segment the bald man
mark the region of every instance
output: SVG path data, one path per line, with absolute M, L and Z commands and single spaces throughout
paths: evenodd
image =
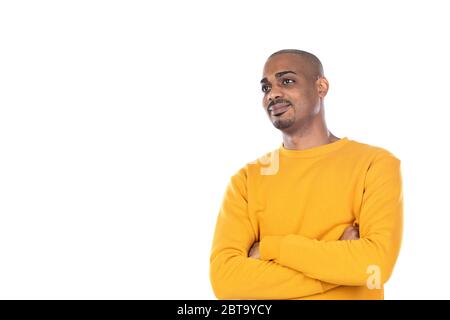
M 274 127 L 282 133 L 282 143 L 280 147 L 247 164 L 230 178 L 217 219 L 210 260 L 210 278 L 214 292 L 219 299 L 384 299 L 384 285 L 391 275 L 400 250 L 403 218 L 403 204 L 400 160 L 386 149 L 335 136 L 328 130 L 325 119 L 324 102 L 329 86 L 320 60 L 314 54 L 294 49 L 285 49 L 273 53 L 265 63 L 261 85 L 263 96 L 263 107 Z

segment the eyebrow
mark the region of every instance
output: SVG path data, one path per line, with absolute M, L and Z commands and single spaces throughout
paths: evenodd
M 294 73 L 292 74 L 298 75 L 293 71 L 287 70 L 289 71 L 282 71 L 275 74 L 275 77 L 278 78 L 284 75 L 290 73 Z M 260 82 L 261 83 L 266 83 L 268 82 L 267 78 L 263 78 Z

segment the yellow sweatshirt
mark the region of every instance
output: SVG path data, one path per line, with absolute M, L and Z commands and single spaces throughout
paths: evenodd
M 304 150 L 288 150 L 283 146 L 244 166 L 229 181 L 217 219 L 210 259 L 210 278 L 214 294 L 220 299 L 384 299 L 383 284 L 390 278 L 401 247 L 403 216 L 403 202 L 400 160 L 387 150 L 352 140 L 346 137 L 331 143 Z M 346 226 L 359 224 L 360 240 L 339 240 Z M 260 259 L 248 258 L 248 253 L 253 244 L 260 241 Z

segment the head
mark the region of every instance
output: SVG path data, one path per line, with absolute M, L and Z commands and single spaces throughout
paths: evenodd
M 323 102 L 328 90 L 328 82 L 324 76 L 323 68 L 319 59 L 312 54 L 304 51 L 292 49 L 285 49 L 273 53 L 266 61 L 263 72 L 263 78 L 261 81 L 261 86 L 263 93 L 263 105 L 271 121 L 275 127 L 286 133 L 295 132 L 309 125 L 318 117 L 323 117 Z

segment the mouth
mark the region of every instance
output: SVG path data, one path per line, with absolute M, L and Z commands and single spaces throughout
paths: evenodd
M 268 108 L 269 113 L 273 116 L 278 117 L 285 113 L 289 108 L 292 105 L 288 104 L 276 104 Z

